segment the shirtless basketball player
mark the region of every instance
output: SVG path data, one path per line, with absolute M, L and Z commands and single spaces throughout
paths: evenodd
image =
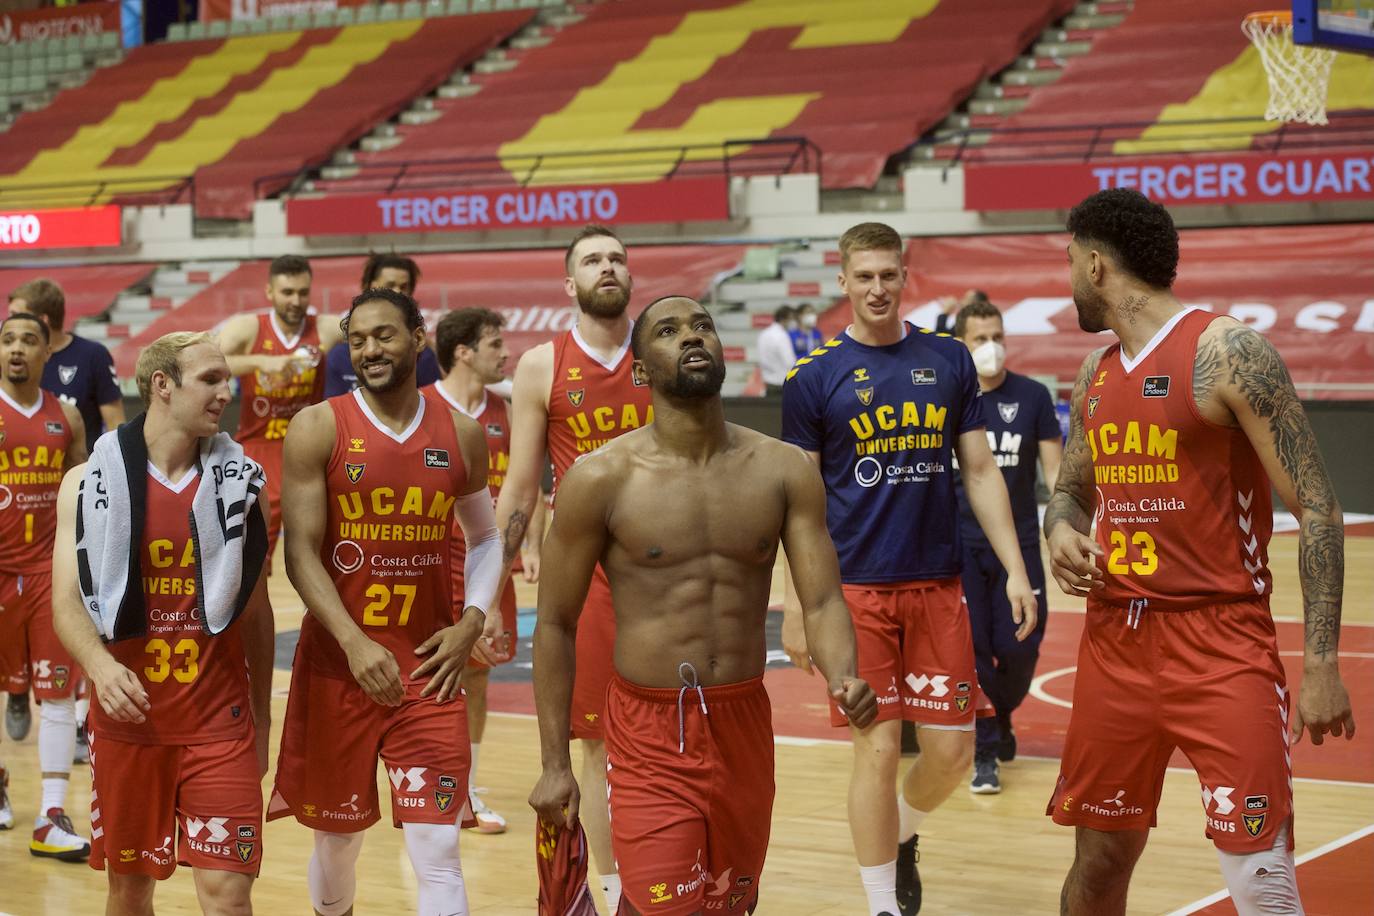
M 719 391 L 725 374 L 722 349 L 709 313 L 692 299 L 672 297 L 650 304 L 636 322 L 632 335 L 635 379 L 652 391 L 656 423 L 619 437 L 576 463 L 564 477 L 544 557 L 533 655 L 544 769 L 529 801 L 545 821 L 575 820 L 579 796 L 567 745 L 578 617 L 598 561 L 608 577 L 616 617 L 615 670 L 606 700 L 605 722 L 613 847 L 623 883 L 619 913 L 754 912 L 768 840 L 774 785 L 770 707 L 762 681 L 766 650 L 764 624 L 779 539 L 791 558 L 809 639 L 832 696 L 856 725 L 865 727 L 877 714 L 876 697 L 856 674 L 855 637 L 840 585 L 838 563 L 825 526 L 825 491 L 816 466 L 799 449 L 725 421 Z

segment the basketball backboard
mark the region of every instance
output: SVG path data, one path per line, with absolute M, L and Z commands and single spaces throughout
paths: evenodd
M 1374 0 L 1292 0 L 1293 44 L 1321 46 L 1340 51 L 1374 54 Z

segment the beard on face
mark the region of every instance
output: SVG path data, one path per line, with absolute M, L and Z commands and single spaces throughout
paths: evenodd
M 576 300 L 581 311 L 597 318 L 616 318 L 623 314 L 627 307 L 630 299 L 630 289 L 628 285 L 622 285 L 617 282 L 617 289 L 613 291 L 600 290 L 599 286 L 602 281 L 598 279 L 597 286 L 590 289 L 576 285 Z
M 380 382 L 374 382 L 367 375 L 365 370 L 369 363 L 365 361 L 356 368 L 358 383 L 372 393 L 381 394 L 394 390 L 404 383 L 411 381 L 416 363 L 416 357 L 413 353 L 407 362 L 399 362 L 395 360 L 377 360 L 372 362 L 389 362 L 391 366 L 391 373 L 386 379 Z
M 27 365 L 13 367 L 6 365 L 4 372 L 4 377 L 12 382 L 21 384 L 27 382 L 31 376 Z
M 704 373 L 686 371 L 679 366 L 675 374 L 666 379 L 656 387 L 670 397 L 687 400 L 706 399 L 719 395 L 726 375 L 724 363 L 713 359 L 713 363 L 710 369 Z
M 1106 325 L 1103 319 L 1105 308 L 1105 301 L 1091 289 L 1084 289 L 1075 284 L 1073 291 L 1073 299 L 1077 314 L 1080 329 L 1090 333 L 1097 333 L 1106 329 Z

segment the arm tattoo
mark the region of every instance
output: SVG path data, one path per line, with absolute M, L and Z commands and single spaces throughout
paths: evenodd
M 1082 409 L 1088 387 L 1097 371 L 1101 356 L 1100 350 L 1088 356 L 1080 370 L 1071 399 L 1070 431 L 1061 462 L 1055 490 L 1047 505 L 1044 522 L 1046 537 L 1060 521 L 1066 521 L 1076 530 L 1086 535 L 1090 532 L 1094 497 L 1093 466 L 1092 457 L 1085 438 Z
M 1297 398 L 1291 379 L 1277 351 L 1262 335 L 1248 328 L 1234 328 L 1225 333 L 1225 360 L 1229 383 L 1238 391 L 1256 417 L 1267 422 L 1277 460 L 1292 481 L 1301 523 L 1299 543 L 1299 574 L 1304 601 L 1305 643 L 1310 658 L 1322 661 L 1335 659 L 1339 638 L 1344 576 L 1343 525 L 1339 518 L 1335 494 L 1309 422 Z
M 1117 307 L 1118 313 L 1132 325 L 1137 324 L 1137 315 L 1149 304 L 1149 297 L 1141 295 L 1128 295 Z
M 1214 339 L 1210 342 L 1204 341 L 1200 342 L 1195 359 L 1193 378 L 1193 398 L 1195 405 L 1201 409 L 1211 400 L 1217 384 L 1224 374 L 1223 353 L 1224 345 Z
M 517 508 L 511 515 L 506 528 L 502 534 L 504 563 L 509 567 L 520 550 L 522 545 L 529 520 L 529 514 Z

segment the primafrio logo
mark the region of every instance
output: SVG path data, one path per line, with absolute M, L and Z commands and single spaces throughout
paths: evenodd
M 0 512 L 8 508 L 13 501 L 13 493 L 6 485 L 0 485 Z
M 342 540 L 335 545 L 332 554 L 332 562 L 338 570 L 346 575 L 356 572 L 363 566 L 365 557 L 362 548 L 355 542 L 351 540 Z

